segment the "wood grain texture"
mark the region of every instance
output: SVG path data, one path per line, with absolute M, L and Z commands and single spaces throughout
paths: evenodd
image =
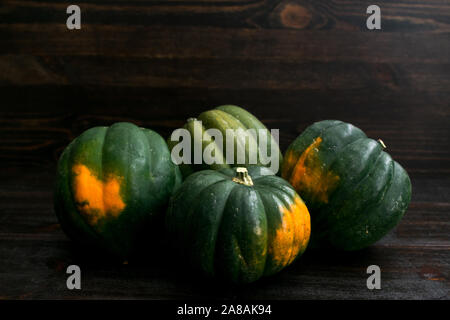
M 290 0 L 284 1 L 233 0 L 195 1 L 184 0 L 164 1 L 133 0 L 81 1 L 82 30 L 69 32 L 65 27 L 67 1 L 4 0 L 0 4 L 0 173 L 0 299 L 78 298 L 223 299 L 359 299 L 449 299 L 450 235 L 450 4 L 443 0 L 417 0 L 381 1 L 382 31 L 366 30 L 366 8 L 372 2 L 347 0 L 325 1 Z M 383 139 L 391 155 L 404 166 L 412 178 L 413 198 L 405 217 L 394 231 L 372 247 L 353 253 L 309 251 L 295 264 L 279 274 L 246 287 L 234 288 L 209 283 L 188 270 L 181 272 L 175 267 L 180 264 L 162 250 L 148 253 L 149 258 L 126 265 L 118 265 L 74 246 L 61 231 L 52 208 L 52 192 L 56 160 L 69 142 L 89 127 L 127 121 L 156 130 L 166 137 L 186 119 L 225 102 L 245 106 L 270 128 L 280 128 L 280 146 L 284 151 L 292 140 L 315 120 L 336 119 L 350 122 L 364 130 L 370 137 Z M 70 264 L 80 264 L 83 274 L 81 291 L 67 291 L 65 269 Z M 366 267 L 372 264 L 380 265 L 382 272 L 382 290 L 371 291 L 366 288 Z

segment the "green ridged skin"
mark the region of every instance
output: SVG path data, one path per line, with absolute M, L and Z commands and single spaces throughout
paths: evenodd
M 270 132 L 257 118 L 247 111 L 240 107 L 232 105 L 224 105 L 211 110 L 203 112 L 196 118 L 190 118 L 182 128 L 189 130 L 191 136 L 192 154 L 194 153 L 194 146 L 196 139 L 198 140 L 202 148 L 201 152 L 202 154 L 206 147 L 211 144 L 215 154 L 219 154 L 221 159 L 223 159 L 222 163 L 208 165 L 204 161 L 200 164 L 194 164 L 193 154 L 191 158 L 191 164 L 180 164 L 179 166 L 183 176 L 185 178 L 194 172 L 207 169 L 219 170 L 223 168 L 228 168 L 236 166 L 260 165 L 269 167 L 271 164 L 262 163 L 258 153 L 256 155 L 257 163 L 249 164 L 250 156 L 249 143 L 245 144 L 245 163 L 238 163 L 237 158 L 237 145 L 245 143 L 242 135 L 238 136 L 234 139 L 234 158 L 232 163 L 227 163 L 225 156 L 226 154 L 226 129 L 242 130 L 253 129 L 257 130 L 261 129 L 266 131 L 268 156 L 271 156 L 270 150 L 272 145 L 276 146 L 276 150 L 278 157 L 278 168 L 281 168 L 282 158 L 282 154 L 276 141 L 270 133 Z M 223 150 L 220 144 L 204 139 L 203 135 L 207 129 L 217 129 L 222 133 L 223 139 Z M 171 141 L 169 136 L 168 143 L 170 151 L 179 141 Z M 201 132 L 200 139 L 196 138 L 194 133 L 196 127 Z M 256 141 L 258 148 L 261 146 Z
M 253 282 L 262 277 L 276 273 L 291 263 L 305 251 L 310 235 L 310 219 L 308 209 L 293 188 L 283 179 L 274 175 L 268 168 L 255 166 L 247 168 L 254 185 L 247 185 L 232 180 L 236 175 L 236 168 L 226 168 L 218 171 L 212 170 L 199 171 L 189 176 L 173 196 L 169 204 L 166 221 L 168 236 L 175 250 L 196 269 L 211 277 L 215 276 L 223 280 L 237 284 Z
M 181 182 L 181 175 L 177 166 L 172 163 L 167 145 L 163 138 L 154 131 L 138 127 L 130 123 L 116 123 L 109 127 L 95 127 L 88 130 L 72 141 L 62 154 L 58 162 L 54 200 L 56 214 L 65 233 L 73 240 L 84 245 L 107 251 L 122 258 L 127 258 L 147 231 L 154 218 L 165 211 L 165 207 L 173 191 Z
M 307 128 L 287 149 L 282 169 L 282 177 L 289 181 L 304 200 L 311 214 L 312 224 L 311 247 L 331 246 L 345 250 L 357 250 L 368 246 L 379 240 L 398 224 L 405 212 L 411 200 L 411 183 L 407 172 L 385 152 L 383 143 L 369 138 L 358 128 L 350 124 L 333 120 L 326 120 L 315 123 Z

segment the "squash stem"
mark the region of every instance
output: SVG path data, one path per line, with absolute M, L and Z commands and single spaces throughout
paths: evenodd
M 248 170 L 244 167 L 237 167 L 236 170 L 236 175 L 232 180 L 232 181 L 248 186 L 253 186 L 253 182 L 250 175 L 248 174 Z
M 387 147 L 381 139 L 378 139 L 378 141 L 382 147 L 384 149 L 388 148 Z

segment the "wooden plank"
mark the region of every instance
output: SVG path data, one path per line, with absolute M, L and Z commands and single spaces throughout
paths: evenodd
M 86 1 L 77 2 L 82 9 L 84 22 L 88 23 L 126 25 L 155 25 L 211 27 L 218 26 L 230 28 L 270 28 L 311 29 L 366 30 L 366 8 L 373 3 L 369 1 L 338 1 L 318 3 L 314 1 L 224 1 L 207 3 L 195 1 L 150 1 L 146 2 L 138 1 L 125 1 L 90 2 Z M 389 32 L 395 31 L 402 32 L 414 32 L 426 30 L 437 31 L 448 31 L 450 11 L 448 2 L 443 0 L 435 1 L 403 1 L 395 2 L 384 0 L 376 3 L 383 9 L 383 30 Z M 27 0 L 7 0 L 2 2 L 5 9 L 0 12 L 0 21 L 7 23 L 59 23 L 64 24 L 67 16 L 65 12 L 67 4 L 54 1 L 39 2 Z
M 328 31 L 306 30 L 254 29 L 239 29 L 188 27 L 168 27 L 160 26 L 152 27 L 128 25 L 123 26 L 86 24 L 80 31 L 69 32 L 64 24 L 18 24 L 0 24 L 0 32 L 3 40 L 0 46 L 0 54 L 92 56 L 169 58 L 226 58 L 257 59 L 268 58 L 301 61 L 356 61 L 386 63 L 449 62 L 449 52 L 448 33 L 433 33 L 425 31 L 418 33 L 388 33 L 332 30 Z
M 356 90 L 370 87 L 374 89 L 382 88 L 398 90 L 403 88 L 420 91 L 443 91 L 450 86 L 450 78 L 448 74 L 450 64 L 396 64 L 345 62 L 300 62 L 285 60 L 209 59 L 159 59 L 103 57 L 38 57 L 26 55 L 15 56 L 3 55 L 0 59 L 0 84 L 15 85 L 76 85 L 131 86 L 161 88 L 177 87 L 194 88 L 231 89 L 237 87 L 244 89 L 274 89 L 297 90 L 307 89 L 320 90 Z
M 3 298 L 42 299 L 50 298 L 65 299 L 133 298 L 158 299 L 268 299 L 339 299 L 343 298 L 362 299 L 448 299 L 449 282 L 448 277 L 450 251 L 448 247 L 420 247 L 416 248 L 381 246 L 375 246 L 359 252 L 350 254 L 327 252 L 309 252 L 293 265 L 281 273 L 248 286 L 232 288 L 205 280 L 188 269 L 180 270 L 178 261 L 153 253 L 149 261 L 124 265 L 112 263 L 95 256 L 79 252 L 66 241 L 60 238 L 51 240 L 23 238 L 19 240 L 3 239 L 0 256 L 4 262 L 0 267 L 0 281 L 7 290 L 2 292 Z M 66 267 L 71 264 L 80 265 L 82 272 L 82 290 L 66 290 Z M 366 268 L 374 263 L 380 266 L 382 273 L 382 290 L 368 290 L 366 286 Z

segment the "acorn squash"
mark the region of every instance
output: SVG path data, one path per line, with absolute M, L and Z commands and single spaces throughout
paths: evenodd
M 170 202 L 166 218 L 168 237 L 177 251 L 196 269 L 211 277 L 215 276 L 223 280 L 238 284 L 253 282 L 261 277 L 274 274 L 290 264 L 303 253 L 307 246 L 310 234 L 310 216 L 307 208 L 292 186 L 265 167 L 253 166 L 247 169 L 242 167 L 200 171 L 189 176 L 173 196 Z
M 368 138 L 365 133 L 353 125 L 339 121 L 326 120 L 315 123 L 307 128 L 287 149 L 282 169 L 282 177 L 289 181 L 304 200 L 311 213 L 312 229 L 311 246 L 316 247 L 331 246 L 346 250 L 357 250 L 368 246 L 379 240 L 398 224 L 409 204 L 411 197 L 411 183 L 407 172 L 383 150 L 385 146 L 381 140 L 377 141 Z
M 187 156 L 189 163 L 178 163 L 184 179 L 194 172 L 201 170 L 210 169 L 216 170 L 238 166 L 245 167 L 249 165 L 257 165 L 271 167 L 275 174 L 280 171 L 282 160 L 282 154 L 279 148 L 277 141 L 270 132 L 257 118 L 247 111 L 240 107 L 232 105 L 223 105 L 211 110 L 203 112 L 196 118 L 189 118 L 183 128 L 188 130 L 190 138 L 191 154 Z M 219 161 L 208 164 L 204 157 L 205 150 L 209 150 Z M 207 131 L 217 129 L 222 138 L 217 140 L 210 136 Z M 174 152 L 174 147 L 180 142 L 177 140 L 173 141 L 169 136 L 168 141 L 169 149 Z M 255 136 L 246 135 L 249 129 L 254 129 Z M 233 130 L 235 136 L 227 136 L 227 130 Z M 239 155 L 238 147 L 244 151 Z M 227 159 L 227 153 L 231 151 L 231 156 Z M 184 152 L 175 152 L 181 155 Z M 249 147 L 255 144 L 255 148 Z M 263 144 L 262 136 L 265 140 Z M 195 147 L 197 144 L 199 148 Z
M 62 154 L 58 163 L 54 201 L 56 214 L 63 229 L 70 238 L 81 244 L 104 250 L 126 259 L 134 250 L 141 236 L 146 233 L 155 216 L 163 214 L 170 196 L 176 186 L 181 183 L 181 175 L 177 166 L 172 163 L 167 145 L 163 138 L 154 131 L 138 127 L 130 123 L 116 123 L 109 127 L 95 127 L 88 130 L 72 141 Z

